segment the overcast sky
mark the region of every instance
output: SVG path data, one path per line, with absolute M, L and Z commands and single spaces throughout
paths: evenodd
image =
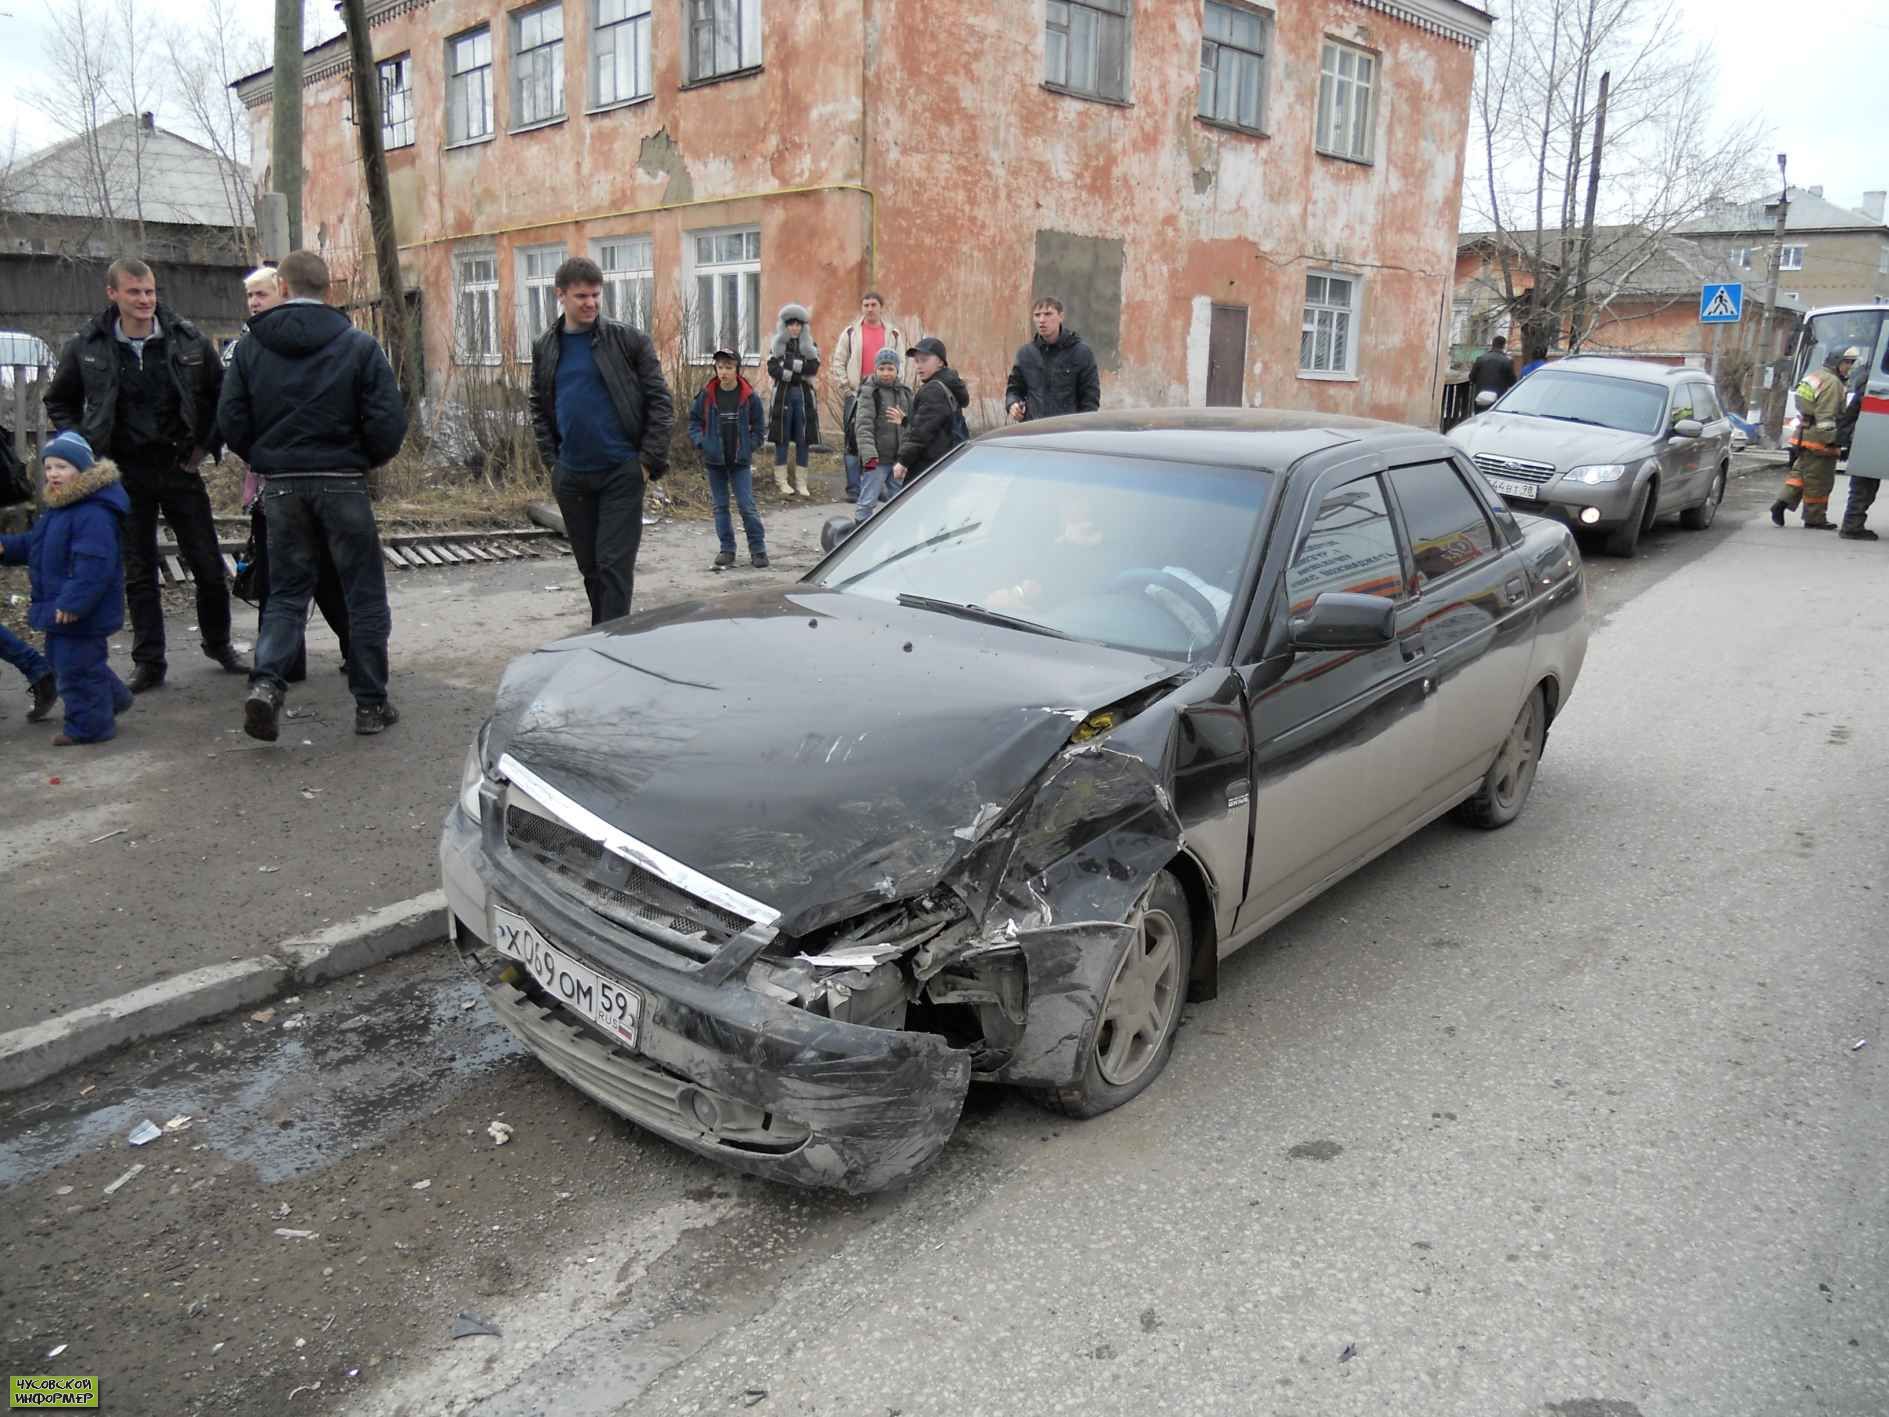
M 1713 37 L 1718 51 L 1717 95 L 1720 112 L 1729 118 L 1757 110 L 1773 130 L 1764 161 L 1768 167 L 1775 151 L 1788 152 L 1793 183 L 1822 186 L 1828 199 L 1853 208 L 1867 189 L 1889 188 L 1889 154 L 1881 145 L 1889 120 L 1889 9 L 1873 4 L 1847 4 L 1827 13 L 1803 0 L 1782 4 L 1777 0 L 1677 0 L 1695 37 Z M 24 101 L 22 93 L 42 85 L 48 0 L 0 0 L 0 159 L 15 132 L 22 154 L 64 136 L 51 121 Z M 193 0 L 139 0 L 140 8 L 157 25 L 194 24 L 202 8 Z M 272 0 L 230 0 L 250 32 L 266 45 L 272 33 Z M 310 0 L 311 40 L 339 32 L 331 2 Z M 181 114 L 173 107 L 158 114 L 160 123 L 181 128 Z M 1804 14 L 1820 15 L 1805 29 Z M 1500 14 L 1501 0 L 1489 5 Z

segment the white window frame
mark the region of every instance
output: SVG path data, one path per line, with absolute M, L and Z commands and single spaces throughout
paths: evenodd
M 1307 286 L 1302 305 L 1301 338 L 1298 375 L 1302 379 L 1354 381 L 1358 378 L 1358 332 L 1361 321 L 1363 278 L 1356 273 L 1326 269 L 1311 269 L 1306 272 Z M 1339 364 L 1329 359 L 1321 366 L 1317 353 L 1317 340 L 1320 333 L 1335 337 L 1341 329 L 1344 342 L 1344 362 Z M 1343 281 L 1348 285 L 1347 302 L 1341 306 L 1329 299 L 1329 286 L 1325 287 L 1323 298 L 1314 299 L 1310 284 L 1312 280 Z M 1312 339 L 1312 353 L 1308 364 L 1306 339 Z
M 589 90 L 592 112 L 646 100 L 653 95 L 651 36 L 653 31 L 653 0 L 591 0 L 590 13 L 592 22 Z M 632 71 L 628 77 L 630 92 L 614 91 L 606 97 L 603 83 L 608 60 L 613 86 L 626 67 Z M 628 52 L 627 64 L 621 61 L 625 48 Z M 606 12 L 614 16 L 606 21 Z
M 517 357 L 522 360 L 530 358 L 533 342 L 556 321 L 560 312 L 556 297 L 555 284 L 556 271 L 565 258 L 565 247 L 560 243 L 516 247 L 514 252 L 516 305 L 515 322 Z
M 1788 244 L 1779 247 L 1779 270 L 1784 271 L 1803 271 L 1806 249 L 1803 244 Z
M 383 149 L 390 150 L 414 145 L 415 125 L 412 100 L 413 54 L 408 52 L 377 62 L 376 69 L 380 97 Z
M 1747 270 L 1751 269 L 1751 247 L 1746 247 L 1730 248 L 1728 255 L 1728 263 L 1731 268 Z
M 1200 88 L 1196 114 L 1207 121 L 1253 133 L 1266 133 L 1270 69 L 1268 60 L 1272 47 L 1274 20 L 1271 11 L 1226 0 L 1204 0 Z M 1224 108 L 1220 62 L 1223 52 L 1239 56 L 1235 62 L 1236 68 L 1241 60 L 1256 61 L 1259 73 L 1256 114 L 1250 122 L 1236 115 L 1231 117 L 1209 110 Z M 1207 32 L 1206 21 L 1217 10 L 1256 21 L 1259 26 L 1259 49 L 1253 49 L 1244 44 L 1214 37 Z
M 493 65 L 490 25 L 480 25 L 445 39 L 446 107 L 447 148 L 491 140 L 494 136 L 494 98 L 492 90 Z M 484 62 L 457 69 L 460 45 L 484 39 Z M 479 100 L 478 111 L 474 111 L 474 99 Z M 472 58 L 478 57 L 476 43 Z
M 736 301 L 735 322 L 738 336 L 752 335 L 751 347 L 737 349 L 744 363 L 759 362 L 768 334 L 761 319 L 760 290 L 763 254 L 759 226 L 749 225 L 687 232 L 690 280 L 685 289 L 689 292 L 692 318 L 691 362 L 709 364 L 727 318 L 723 306 L 732 276 Z M 711 259 L 703 259 L 704 242 L 718 244 L 737 237 L 742 239 L 744 255 L 732 260 L 722 251 L 714 252 Z M 712 294 L 705 304 L 703 281 L 712 281 Z
M 500 363 L 499 291 L 498 259 L 495 246 L 459 248 L 453 252 L 453 357 L 455 363 L 463 365 L 489 365 Z M 476 272 L 468 271 L 475 263 L 484 268 Z M 470 323 L 467 318 L 469 310 L 474 315 Z M 474 333 L 483 339 L 468 339 Z
M 1879 249 L 1878 274 L 1889 274 L 1889 243 L 1884 243 Z
M 625 235 L 593 239 L 589 252 L 603 272 L 603 308 L 609 317 L 649 332 L 655 293 L 654 279 L 653 240 L 649 235 Z
M 749 72 L 762 66 L 762 0 L 682 0 L 687 84 L 697 84 Z M 704 36 L 707 40 L 708 62 L 703 64 Z
M 1046 0 L 1044 85 L 1060 92 L 1117 103 L 1127 103 L 1132 89 L 1133 29 L 1133 0 Z M 1121 91 L 1113 92 L 1103 86 L 1100 74 L 1104 30 L 1119 23 L 1121 34 Z M 1077 65 L 1083 62 L 1077 51 L 1079 36 L 1093 41 L 1082 73 L 1077 73 Z M 1085 37 L 1079 29 L 1084 24 L 1090 27 Z
M 1381 75 L 1381 57 L 1373 52 L 1327 37 L 1322 43 L 1315 126 L 1315 148 L 1321 153 L 1366 164 L 1374 161 L 1374 134 L 1377 118 L 1377 96 Z
M 565 89 L 563 0 L 548 1 L 512 12 L 508 18 L 508 81 L 512 132 L 526 131 L 558 122 L 568 116 Z M 550 33 L 554 21 L 556 33 Z M 528 105 L 528 96 L 536 102 Z

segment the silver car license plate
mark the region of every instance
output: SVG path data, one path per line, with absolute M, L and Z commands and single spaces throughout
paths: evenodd
M 1492 476 L 1487 479 L 1492 487 L 1498 494 L 1530 500 L 1537 500 L 1538 490 L 1536 484 L 1499 477 Z
M 611 979 L 574 957 L 570 952 L 547 942 L 524 917 L 496 906 L 493 910 L 495 948 L 501 953 L 521 963 L 545 991 L 631 1049 L 637 1048 L 642 998 L 640 992 Z

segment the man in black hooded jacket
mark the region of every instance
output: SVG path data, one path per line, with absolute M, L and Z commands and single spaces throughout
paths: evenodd
M 358 734 L 377 734 L 399 720 L 387 689 L 390 618 L 382 554 L 367 487 L 367 471 L 392 459 L 407 429 L 407 413 L 391 367 L 376 341 L 324 301 L 330 278 L 325 264 L 315 252 L 293 251 L 277 268 L 290 299 L 255 316 L 236 352 L 223 386 L 217 417 L 227 443 L 264 479 L 263 501 L 271 581 L 245 713 L 244 730 L 252 737 L 274 742 L 289 668 L 303 649 L 302 636 L 324 542 L 342 581 L 351 636 L 347 666 Z
M 1047 295 L 1036 300 L 1031 314 L 1036 335 L 1019 349 L 1006 388 L 1006 404 L 1011 422 L 1096 411 L 1102 402 L 1099 372 L 1093 352 L 1075 331 L 1064 325 L 1064 306 L 1059 299 Z
M 920 381 L 910 415 L 892 420 L 902 424 L 897 461 L 892 474 L 900 489 L 910 479 L 920 475 L 965 439 L 960 412 L 969 405 L 969 392 L 957 372 L 949 367 L 946 346 L 936 337 L 926 337 L 906 352 Z

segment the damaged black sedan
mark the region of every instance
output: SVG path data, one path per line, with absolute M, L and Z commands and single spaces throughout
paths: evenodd
M 1221 957 L 1444 812 L 1493 828 L 1522 811 L 1553 719 L 1574 685 L 1586 646 L 1580 558 L 1564 527 L 1511 512 L 1444 438 L 1404 427 L 1316 415 L 1159 411 L 1050 420 L 986 436 L 930 471 L 797 584 L 647 612 L 546 647 L 510 666 L 444 828 L 440 858 L 456 943 L 499 1017 L 546 1065 L 612 1110 L 691 1149 L 768 1178 L 868 1192 L 905 1179 L 933 1159 L 951 1135 L 972 1080 L 1017 1084 L 1076 1117 L 1105 1112 L 1140 1093 L 1169 1061 L 1185 1000 L 1212 997 Z

